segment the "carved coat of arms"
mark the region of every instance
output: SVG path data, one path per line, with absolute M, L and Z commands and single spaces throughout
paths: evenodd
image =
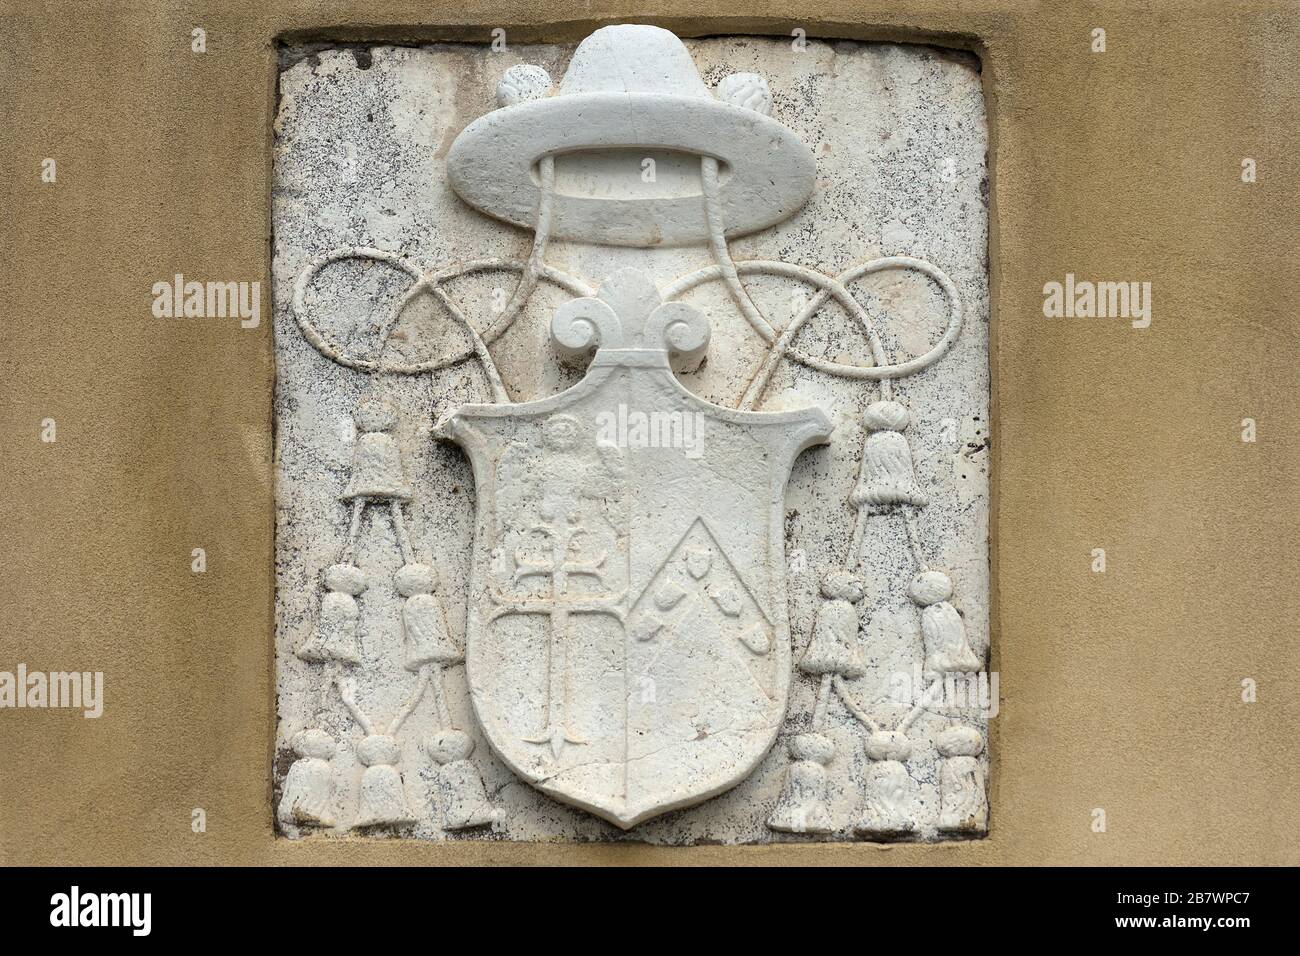
M 935 366 L 963 333 L 957 285 L 924 258 L 898 254 L 866 260 L 832 275 L 789 261 L 732 258 L 730 242 L 790 220 L 815 192 L 818 162 L 802 138 L 773 117 L 773 96 L 758 73 L 729 73 L 710 91 L 682 41 L 656 26 L 616 26 L 598 30 L 576 48 L 558 87 L 541 66 L 515 64 L 497 86 L 498 106 L 444 142 L 445 182 L 471 215 L 483 214 L 533 233 L 527 258 L 474 258 L 428 270 L 366 244 L 327 251 L 304 264 L 292 288 L 291 321 L 320 356 L 369 382 L 352 414 L 351 465 L 337 492 L 341 544 L 319 567 L 324 588 L 291 655 L 312 677 L 314 721 L 287 721 L 281 733 L 295 755 L 279 794 L 278 821 L 291 836 L 313 828 L 391 831 L 511 828 L 502 793 L 519 782 L 625 829 L 729 791 L 780 756 L 778 775 L 765 777 L 756 826 L 768 834 L 855 834 L 877 839 L 983 831 L 986 815 L 982 723 L 948 700 L 887 701 L 881 660 L 904 661 L 921 685 L 974 676 L 983 666 L 983 644 L 971 644 L 950 571 L 931 566 L 919 518 L 933 498 L 917 466 L 914 414 L 894 384 Z M 472 465 L 474 510 L 463 566 L 436 546 L 455 537 L 425 502 L 467 492 L 412 462 L 412 441 L 390 382 L 469 366 L 481 369 L 482 400 L 441 403 L 432 436 L 460 447 Z M 365 348 L 312 317 L 309 303 L 325 271 L 353 260 L 406 274 L 408 286 Z M 942 333 L 904 351 L 879 325 L 881 308 L 849 290 L 859 279 L 911 273 L 937 294 Z M 565 387 L 512 389 L 497 364 L 502 342 L 543 288 L 564 293 L 546 316 L 547 352 L 526 354 L 534 367 L 559 359 L 579 376 Z M 801 452 L 839 436 L 846 421 L 852 437 L 818 468 L 839 477 L 800 542 L 821 533 L 819 568 L 803 568 L 804 548 L 792 555 L 787 486 Z M 682 380 L 711 358 L 728 368 L 731 342 L 709 342 L 722 318 L 760 338 L 764 350 L 724 403 L 704 398 Z M 435 360 L 409 355 L 404 313 L 422 295 L 438 303 L 460 343 Z M 837 311 L 861 332 L 870 362 L 853 361 L 834 343 L 810 349 L 805 334 L 826 311 Z M 490 273 L 515 276 L 487 319 L 474 318 L 449 288 Z M 756 288 L 774 280 L 805 291 L 780 319 Z M 802 631 L 791 632 L 790 573 L 817 575 L 805 592 Z M 812 401 L 793 390 L 767 402 L 784 367 L 810 376 Z M 868 573 L 863 554 L 887 539 L 905 567 Z M 839 408 L 824 407 L 816 377 L 862 389 Z M 388 556 L 362 550 L 372 534 L 391 535 Z M 710 308 L 686 300 L 705 286 L 723 291 Z M 643 176 L 634 189 L 622 178 L 630 156 Z M 416 766 L 434 790 L 412 799 Z M 789 715 L 792 686 L 806 695 L 798 718 Z M 383 608 L 391 623 L 366 623 Z
M 709 339 L 706 319 L 689 305 L 662 302 L 652 280 L 630 269 L 611 276 L 596 297 L 573 300 L 555 315 L 551 335 L 564 350 L 599 347 L 582 382 L 556 396 L 522 404 L 461 406 L 439 428 L 467 449 L 477 477 L 478 510 L 465 661 L 476 714 L 495 750 L 521 776 L 543 790 L 624 826 L 715 794 L 743 779 L 772 744 L 785 709 L 790 663 L 784 574 L 783 493 L 794 458 L 807 446 L 828 439 L 831 424 L 819 409 L 773 413 L 735 411 L 706 403 L 679 385 L 670 366 L 670 353 L 701 352 Z

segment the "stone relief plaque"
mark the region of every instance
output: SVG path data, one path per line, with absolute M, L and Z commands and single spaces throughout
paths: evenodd
M 980 837 L 988 826 L 987 722 L 998 706 L 988 660 L 988 352 L 986 127 L 976 59 L 916 46 L 735 37 L 684 40 L 653 26 L 603 27 L 576 45 L 285 49 L 275 133 L 274 236 L 278 723 L 273 808 L 282 836 L 745 843 L 820 840 L 935 840 Z

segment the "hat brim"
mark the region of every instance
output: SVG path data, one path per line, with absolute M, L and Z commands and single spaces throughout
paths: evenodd
M 741 235 L 771 226 L 795 213 L 812 193 L 816 173 L 814 155 L 794 133 L 776 121 L 755 111 L 703 97 L 654 93 L 608 92 L 563 95 L 498 109 L 471 123 L 455 140 L 447 156 L 450 185 L 468 204 L 491 216 L 526 227 L 534 228 L 540 188 L 532 170 L 542 157 L 586 151 L 639 148 L 690 153 L 718 158 L 730 171 L 718 192 L 726 236 Z M 556 194 L 551 208 L 553 237 L 620 246 L 692 245 L 708 238 L 703 196 L 609 197 Z

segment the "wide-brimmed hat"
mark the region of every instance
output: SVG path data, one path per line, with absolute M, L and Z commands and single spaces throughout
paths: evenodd
M 503 106 L 471 123 L 453 142 L 448 158 L 449 182 L 462 199 L 486 214 L 526 227 L 535 227 L 540 188 L 536 165 L 542 158 L 570 153 L 644 149 L 712 157 L 719 161 L 719 206 L 727 237 L 763 229 L 793 215 L 812 193 L 816 165 L 811 151 L 793 132 L 766 114 L 771 102 L 763 79 L 752 74 L 735 74 L 719 84 L 720 100 L 706 88 L 687 49 L 673 33 L 653 26 L 621 25 L 599 29 L 578 46 L 557 92 L 551 96 L 549 77 L 539 67 L 520 65 L 509 71 L 498 93 Z M 567 195 L 560 189 L 553 198 L 551 234 L 558 238 L 626 246 L 684 245 L 708 238 L 703 195 L 635 196 L 635 190 L 612 190 L 606 195 Z

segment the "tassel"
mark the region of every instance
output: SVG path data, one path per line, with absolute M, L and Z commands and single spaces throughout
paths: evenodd
M 416 673 L 429 664 L 449 664 L 460 660 L 463 656 L 460 648 L 450 634 L 443 609 L 435 593 L 436 571 L 431 565 L 409 562 L 397 571 L 394 581 L 398 591 L 405 599 L 401 612 L 405 649 L 405 668 Z
M 911 420 L 907 409 L 899 403 L 887 401 L 869 405 L 864 414 L 864 425 L 867 431 L 858 481 L 849 501 L 857 508 L 874 505 L 908 504 L 922 507 L 929 502 L 917 484 L 910 447 L 902 432 Z
M 334 822 L 331 806 L 334 790 L 334 784 L 330 761 L 336 753 L 336 743 L 332 737 L 317 728 L 298 732 L 292 739 L 292 746 L 299 758 L 291 766 L 285 780 L 277 813 L 277 817 L 282 826 L 291 833 L 297 828 L 320 827 L 333 827 Z
M 451 729 L 439 731 L 424 740 L 424 750 L 439 767 L 439 790 L 443 812 L 445 830 L 462 830 L 495 823 L 499 816 L 491 806 L 480 774 L 469 759 L 474 749 L 474 741 L 463 731 Z
M 365 737 L 357 747 L 357 757 L 366 768 L 361 778 L 357 818 L 353 825 L 354 829 L 382 825 L 397 826 L 416 822 L 406 801 L 402 777 L 396 766 L 400 758 L 400 750 L 397 741 L 392 737 L 382 733 Z
M 351 479 L 343 495 L 344 500 L 372 499 L 407 501 L 413 497 L 413 491 L 405 477 L 401 451 L 392 433 L 398 425 L 397 406 L 387 399 L 371 398 L 361 403 L 354 417 L 358 433 L 355 445 Z
M 948 601 L 953 592 L 951 580 L 940 571 L 923 571 L 914 577 L 908 588 L 908 594 L 912 601 L 923 608 L 921 624 L 925 653 L 924 671 L 927 679 L 954 672 L 977 672 L 982 665 L 968 643 L 964 622 L 955 607 Z
M 827 800 L 827 780 L 826 767 L 834 753 L 834 745 L 830 739 L 818 733 L 808 733 L 792 737 L 787 745 L 792 762 L 788 768 L 782 793 L 777 805 L 767 822 L 768 827 L 775 831 L 795 833 L 827 833 L 833 830 Z
M 865 775 L 865 805 L 863 815 L 855 826 L 856 833 L 870 837 L 883 837 L 900 835 L 912 832 L 915 826 L 910 814 L 915 785 L 904 763 L 911 753 L 911 746 L 904 733 L 897 731 L 876 731 L 868 737 L 865 747 L 866 755 L 872 761 Z
M 854 679 L 866 673 L 858 652 L 858 611 L 856 605 L 864 597 L 861 583 L 846 571 L 835 570 L 828 573 L 822 581 L 821 590 L 824 600 L 817 613 L 811 641 L 798 666 L 805 673 L 816 675 L 837 674 L 848 679 Z
M 366 589 L 368 583 L 364 570 L 349 564 L 336 564 L 326 569 L 324 582 L 328 591 L 322 599 L 319 619 L 314 634 L 297 652 L 298 658 L 311 662 L 336 661 L 348 664 L 358 664 L 362 658 L 358 633 L 359 611 L 356 597 Z
M 939 829 L 949 832 L 982 833 L 986 831 L 988 808 L 983 771 L 977 758 L 983 749 L 983 739 L 978 730 L 964 726 L 955 726 L 940 733 L 934 742 L 942 758 L 940 772 L 940 810 Z

